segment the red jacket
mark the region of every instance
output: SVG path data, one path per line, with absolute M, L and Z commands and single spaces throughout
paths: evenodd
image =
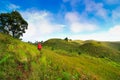
M 38 49 L 41 50 L 42 46 L 39 42 L 38 45 Z

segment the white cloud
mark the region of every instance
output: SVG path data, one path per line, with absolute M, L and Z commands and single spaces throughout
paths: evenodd
M 107 9 L 105 9 L 103 3 L 95 3 L 94 1 L 90 0 L 85 0 L 85 6 L 86 6 L 85 10 L 88 12 L 94 13 L 95 15 L 101 17 L 105 19 L 107 18 L 107 13 L 108 15 Z
M 81 16 L 76 12 L 68 12 L 70 13 L 66 13 L 65 18 L 67 20 L 69 27 L 70 25 L 70 30 L 75 33 L 77 33 L 85 31 L 93 31 L 97 29 L 98 28 L 97 25 L 94 24 L 89 22 L 88 20 L 84 21 L 86 20 L 82 20 Z
M 97 28 L 98 27 L 93 24 L 85 23 L 75 22 L 71 24 L 71 29 L 70 27 L 71 31 L 72 31 L 76 33 L 86 31 L 93 31 L 97 29 Z
M 64 26 L 65 25 L 54 23 L 52 22 L 53 18 L 52 14 L 48 12 L 44 11 L 33 11 L 27 10 L 29 11 L 22 12 L 23 17 L 25 18 L 28 23 L 28 29 L 24 35 L 23 38 L 24 41 L 34 41 L 39 40 L 37 41 L 43 40 L 47 37 L 53 34 L 54 33 L 61 32 L 63 30 Z
M 69 21 L 70 22 L 74 22 L 79 21 L 80 16 L 79 15 L 77 12 L 69 12 L 65 14 L 65 19 Z
M 120 36 L 119 38 L 120 34 L 120 25 L 115 25 L 115 26 L 109 29 L 108 31 L 104 32 L 100 32 L 89 34 L 81 34 L 68 36 L 69 38 L 74 39 L 87 40 L 92 40 L 105 41 L 120 41 Z
M 117 25 L 115 26 L 111 28 L 110 28 L 109 32 L 110 34 L 120 36 L 120 25 Z
M 8 5 L 8 9 L 13 10 L 19 9 L 21 7 L 19 6 L 11 3 L 9 4 Z

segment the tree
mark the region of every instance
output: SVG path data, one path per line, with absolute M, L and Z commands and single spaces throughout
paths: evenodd
M 28 24 L 22 17 L 21 14 L 17 11 L 13 11 L 10 13 L 1 13 L 0 16 L 0 32 L 7 33 L 5 34 L 10 34 L 15 38 L 20 38 L 21 35 L 22 37 L 24 32 L 25 33 L 26 28 L 27 30 Z
M 0 32 L 2 32 L 8 34 L 9 33 L 6 27 L 8 24 L 8 19 L 10 14 L 9 13 L 3 14 L 5 13 L 1 13 L 0 16 Z
M 67 36 L 64 40 L 67 41 L 68 41 L 68 40 Z

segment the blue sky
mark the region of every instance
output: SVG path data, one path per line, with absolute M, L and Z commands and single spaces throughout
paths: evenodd
M 44 41 L 51 38 L 63 38 L 67 37 L 73 39 L 88 40 L 90 39 L 102 41 L 120 41 L 120 37 L 119 39 L 120 33 L 120 0 L 1 0 L 0 3 L 0 13 L 10 12 L 14 10 L 18 10 L 21 14 L 23 17 L 28 23 L 29 24 L 28 29 L 22 38 L 25 41 L 30 41 L 34 42 L 35 41 L 39 41 L 43 40 Z

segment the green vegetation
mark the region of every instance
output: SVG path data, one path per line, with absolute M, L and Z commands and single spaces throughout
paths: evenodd
M 21 35 L 22 37 L 24 32 L 25 33 L 26 28 L 27 30 L 28 24 L 27 22 L 26 22 L 18 11 L 13 11 L 10 13 L 0 13 L 0 32 L 7 33 L 5 34 L 10 34 L 15 38 L 20 38 Z
M 65 40 L 57 39 L 51 39 L 49 40 L 43 43 L 45 44 L 42 45 L 47 46 L 51 48 L 51 50 L 55 50 L 59 51 L 58 50 L 66 51 L 69 53 L 67 54 L 78 53 L 73 55 L 75 55 L 83 53 L 88 54 L 91 56 L 97 57 L 100 58 L 104 58 L 106 57 L 114 61 L 119 62 L 120 62 L 120 45 L 119 45 L 120 43 L 118 42 L 103 42 L 91 40 L 83 41 L 78 40 L 66 42 Z
M 3 34 L 0 33 L 0 80 L 120 80 L 120 64 L 119 59 L 120 58 L 116 59 L 116 56 L 117 54 L 119 58 L 119 51 L 118 45 L 113 44 L 115 43 L 104 42 L 88 41 L 82 41 L 82 45 L 79 41 L 67 41 L 59 39 L 51 39 L 43 43 L 43 47 L 41 51 L 38 51 L 36 46 L 28 43 L 22 42 L 19 40 L 15 39 L 10 36 Z M 104 53 L 101 52 L 107 52 L 107 53 L 111 55 L 108 55 L 105 53 L 101 56 L 103 57 L 99 56 Z M 116 46 L 117 47 L 109 46 L 112 45 Z M 113 49 L 116 48 L 118 49 Z
M 51 39 L 43 43 L 43 46 L 47 46 L 51 48 L 51 50 L 63 50 L 69 52 L 67 53 L 79 52 L 80 48 L 79 50 L 79 45 L 77 43 L 73 42 L 69 41 L 71 42 L 65 41 L 67 40 L 57 39 Z
M 106 57 L 117 62 L 120 62 L 120 51 L 116 50 L 116 48 L 108 45 L 106 43 L 102 42 L 99 42 L 94 41 L 90 42 L 86 42 L 82 45 L 80 47 L 81 50 L 86 53 L 93 56 L 102 58 Z

